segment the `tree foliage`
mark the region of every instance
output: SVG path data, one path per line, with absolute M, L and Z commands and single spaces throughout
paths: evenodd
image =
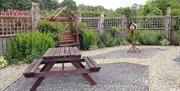
M 0 11 L 5 10 L 9 8 L 21 10 L 30 10 L 32 5 L 32 2 L 35 2 L 40 3 L 40 7 L 42 11 L 47 10 L 49 13 L 49 11 L 53 11 L 60 7 L 68 6 L 71 10 L 76 11 L 83 16 L 100 16 L 103 12 L 105 15 L 106 16 L 120 16 L 125 15 L 126 17 L 139 16 L 144 16 L 161 15 L 166 15 L 167 11 L 167 8 L 170 7 L 171 9 L 171 15 L 179 16 L 180 14 L 180 0 L 149 0 L 143 5 L 134 4 L 130 7 L 121 7 L 121 6 L 115 10 L 107 9 L 106 9 L 102 6 L 96 6 L 84 5 L 82 4 L 77 7 L 76 2 L 72 0 L 64 0 L 60 3 L 59 4 L 58 0 L 0 0 Z
M 59 6 L 59 4 L 57 0 L 0 0 L 0 11 L 5 10 L 11 8 L 11 9 L 26 10 L 30 10 L 32 6 L 32 3 L 35 2 L 40 3 L 40 6 L 41 10 L 45 10 L 46 9 L 50 10 L 53 9 L 57 9 Z
M 60 7 L 62 7 L 66 6 L 70 9 L 74 11 L 78 11 L 77 10 L 76 2 L 72 0 L 64 0 L 60 3 Z

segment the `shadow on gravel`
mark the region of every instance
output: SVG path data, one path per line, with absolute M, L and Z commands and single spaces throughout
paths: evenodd
M 155 48 L 140 48 L 141 52 L 139 53 L 127 53 L 128 49 L 123 49 L 110 52 L 106 53 L 93 56 L 92 57 L 96 59 L 104 59 L 119 58 L 149 58 L 153 56 L 154 56 L 161 51 L 165 51 L 167 49 Z
M 114 64 L 107 64 L 99 65 L 102 67 L 99 73 L 92 73 L 91 76 L 96 80 L 97 84 L 96 86 L 90 86 L 89 84 L 82 76 L 78 75 L 74 75 L 62 77 L 49 77 L 44 80 L 40 86 L 39 86 L 37 91 L 149 91 L 148 83 L 149 73 L 149 68 L 146 66 L 134 64 L 126 63 L 118 63 Z M 35 80 L 36 79 L 29 79 L 22 77 L 14 83 L 9 86 L 9 87 L 4 90 L 7 91 L 28 91 L 29 89 L 32 85 Z

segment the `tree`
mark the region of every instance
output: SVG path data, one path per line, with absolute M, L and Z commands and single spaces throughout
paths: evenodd
M 82 4 L 78 6 L 79 15 L 80 14 L 83 16 L 100 16 L 103 12 L 105 15 L 106 16 L 111 16 L 113 14 L 113 10 L 110 10 L 106 9 L 102 6 L 94 6 L 84 5 Z
M 9 8 L 21 10 L 30 10 L 31 8 L 31 2 L 32 4 L 31 0 L 0 0 L 0 10 L 5 10 Z
M 149 3 L 145 5 L 140 9 L 140 14 L 138 14 L 142 16 L 146 16 L 159 15 L 163 15 L 162 10 L 161 10 L 153 4 Z
M 63 0 L 60 4 L 61 7 L 67 6 L 68 8 L 74 11 L 78 11 L 77 10 L 76 2 L 72 0 Z
M 59 4 L 57 0 L 39 0 L 38 3 L 40 3 L 40 9 L 45 10 L 54 10 L 58 8 L 59 6 Z
M 148 13 L 147 11 L 145 15 L 160 15 L 158 14 L 162 15 L 166 15 L 167 11 L 167 8 L 170 7 L 171 9 L 171 14 L 174 15 L 178 15 L 179 17 L 180 13 L 180 0 L 150 0 L 142 7 L 144 8 L 140 10 L 145 11 L 149 10 L 151 12 Z

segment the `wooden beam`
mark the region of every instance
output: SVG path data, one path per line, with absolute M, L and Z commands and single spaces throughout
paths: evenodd
M 91 69 L 77 69 L 75 70 L 71 70 L 59 71 L 55 71 L 43 72 L 39 72 L 35 74 L 35 77 L 44 77 L 55 76 L 59 76 L 70 75 L 74 75 L 72 74 L 78 75 L 84 73 L 93 73 L 89 70 Z

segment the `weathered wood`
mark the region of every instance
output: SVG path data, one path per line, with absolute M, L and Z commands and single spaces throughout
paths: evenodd
M 32 3 L 32 14 L 31 12 L 32 16 L 32 28 L 33 30 L 37 28 L 36 27 L 38 26 L 38 23 L 40 19 L 40 11 L 39 4 L 37 3 Z
M 35 59 L 29 66 L 25 71 L 23 74 L 25 77 L 30 78 L 35 76 L 36 71 L 41 63 L 42 61 L 42 59 Z
M 97 84 L 93 78 L 91 77 L 90 76 L 88 73 L 82 73 L 81 75 L 88 81 L 89 81 L 91 85 L 96 85 Z M 83 69 L 83 68 L 78 62 L 72 61 L 74 62 L 71 62 L 73 66 L 77 69 Z
M 46 77 L 39 77 L 33 85 L 30 90 L 31 91 L 36 91 L 36 89 L 41 83 L 45 78 Z M 48 63 L 46 64 L 45 64 L 43 68 L 42 68 L 40 72 L 47 72 L 48 71 L 53 67 L 54 63 Z
M 63 47 L 59 48 L 52 48 L 48 49 L 46 53 L 43 55 L 43 59 L 46 60 L 51 59 L 56 60 L 54 59 L 63 60 L 76 60 L 81 57 L 81 55 L 77 48 L 73 47 Z M 70 54 L 74 53 L 73 54 L 73 55 Z M 74 58 L 71 58 L 72 57 Z M 65 58 L 67 59 L 64 59 Z
M 86 57 L 90 60 L 92 60 L 90 62 L 96 67 L 98 67 L 98 65 L 92 57 Z
M 101 67 L 98 67 L 97 63 L 95 62 L 93 58 L 89 57 L 83 57 L 83 58 L 87 64 L 87 65 L 90 69 L 90 70 L 94 72 L 98 72 L 99 71 Z
M 97 84 L 93 78 L 92 80 L 92 78 L 88 73 L 94 72 L 98 72 L 95 70 L 91 71 L 93 70 L 91 68 L 95 68 L 93 67 L 99 68 L 95 65 L 97 65 L 93 59 L 87 57 L 84 59 L 80 59 L 81 57 L 79 50 L 75 47 L 64 47 L 60 48 L 49 48 L 45 54 L 43 56 L 43 60 L 34 60 L 23 74 L 24 76 L 29 78 L 34 77 L 38 77 L 38 78 L 30 90 L 31 91 L 36 91 L 36 89 L 41 83 L 44 79 L 45 77 L 50 76 L 61 76 L 75 74 L 81 74 L 86 80 L 90 82 L 91 85 L 95 85 Z M 54 64 L 56 64 L 57 63 L 62 63 L 62 71 L 50 71 Z M 64 63 L 70 63 L 77 69 L 75 70 L 64 70 Z M 86 69 L 86 67 L 80 62 L 86 62 L 91 65 L 90 67 L 90 69 Z M 45 64 L 42 69 L 41 69 L 39 73 L 37 70 L 40 64 Z M 87 59 L 88 61 L 88 62 L 86 61 Z M 63 56 L 62 54 L 63 52 Z
M 75 69 L 77 70 L 73 70 L 59 71 L 54 71 L 44 72 L 40 72 L 35 74 L 35 77 L 45 77 L 54 76 L 52 77 L 57 76 L 71 75 L 77 75 L 85 73 L 89 73 L 93 72 L 88 69 Z
M 88 58 L 89 57 L 83 57 L 83 58 L 87 64 L 90 69 L 94 68 L 95 66 L 92 64 Z

